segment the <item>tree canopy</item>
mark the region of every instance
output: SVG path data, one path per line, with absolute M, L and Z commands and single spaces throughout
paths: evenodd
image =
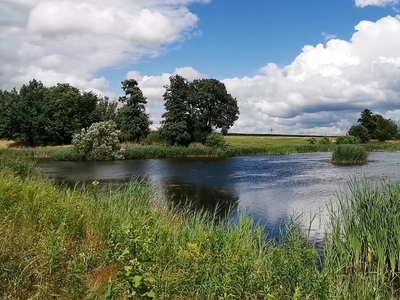
M 70 144 L 73 134 L 78 132 L 83 128 L 88 128 L 93 122 L 105 121 L 115 115 L 115 104 L 106 104 L 107 99 L 102 98 L 91 92 L 83 92 L 76 88 L 68 84 L 60 84 L 50 87 L 45 87 L 41 82 L 34 79 L 21 87 L 19 91 L 15 89 L 8 91 L 0 91 L 0 137 L 12 140 L 18 140 L 31 146 L 39 144 Z
M 350 127 L 349 134 L 355 136 L 360 139 L 361 142 L 366 142 L 370 139 L 376 139 L 380 141 L 388 140 L 394 138 L 397 133 L 399 129 L 397 125 L 393 120 L 389 119 L 385 119 L 382 115 L 378 114 L 374 114 L 368 109 L 364 109 L 361 113 L 361 115 L 357 122 L 360 124 Z
M 225 133 L 231 127 L 238 118 L 239 113 L 239 109 L 237 105 L 237 100 L 227 93 L 225 85 L 216 79 L 198 79 L 191 82 L 179 75 L 170 76 L 170 84 L 165 86 L 166 90 L 163 96 L 165 103 L 164 103 L 166 112 L 164 113 L 160 132 L 164 139 L 172 144 L 187 145 L 192 142 L 205 142 L 206 136 L 217 129 L 222 129 Z

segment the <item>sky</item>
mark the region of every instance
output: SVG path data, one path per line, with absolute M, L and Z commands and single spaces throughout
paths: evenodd
M 229 93 L 237 99 L 240 112 L 239 118 L 229 132 L 242 133 L 267 133 L 286 134 L 343 135 L 356 121 L 364 108 L 400 123 L 400 0 L 154 0 L 0 0 L 0 89 L 18 88 L 33 79 L 41 80 L 44 84 L 50 86 L 60 83 L 68 83 L 83 90 L 107 95 L 114 99 L 121 95 L 121 80 L 136 79 L 148 102 L 147 109 L 153 124 L 153 128 L 157 128 L 164 110 L 163 93 L 171 75 L 179 74 L 191 81 L 200 78 L 215 78 L 224 83 Z

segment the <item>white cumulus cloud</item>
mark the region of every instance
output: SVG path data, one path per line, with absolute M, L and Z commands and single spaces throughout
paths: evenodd
M 124 63 L 132 63 L 144 56 L 156 56 L 162 46 L 183 39 L 184 35 L 195 27 L 198 20 L 197 16 L 189 11 L 188 5 L 193 2 L 210 2 L 208 0 L 76 0 L 0 0 L 0 88 L 11 88 L 22 84 L 33 78 L 41 80 L 46 84 L 54 84 L 60 82 L 68 82 L 84 90 L 106 91 L 109 82 L 104 78 L 92 78 L 98 70 Z
M 366 108 L 398 121 L 400 117 L 400 37 L 400 24 L 400 17 L 388 16 L 375 22 L 363 21 L 356 25 L 354 34 L 350 40 L 332 39 L 323 44 L 304 46 L 302 52 L 288 65 L 281 68 L 275 64 L 271 63 L 260 69 L 260 74 L 253 77 L 233 78 L 223 79 L 229 93 L 237 98 L 240 111 L 239 119 L 230 131 L 248 133 L 269 133 L 272 127 L 273 133 L 337 135 L 346 133 L 350 126 L 356 123 L 361 111 Z M 156 126 L 163 112 L 162 94 L 166 90 L 162 87 L 169 83 L 168 76 L 177 73 L 191 80 L 205 76 L 191 68 L 181 68 L 170 74 L 166 73 L 156 76 L 146 76 L 136 72 L 129 72 L 126 77 L 137 79 L 145 95 L 149 100 L 149 109 Z
M 380 6 L 393 5 L 398 3 L 398 0 L 356 0 L 355 2 L 357 7 L 375 6 Z

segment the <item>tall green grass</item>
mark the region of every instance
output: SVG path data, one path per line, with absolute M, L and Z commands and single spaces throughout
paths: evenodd
M 362 164 L 366 163 L 368 157 L 368 153 L 365 149 L 365 148 L 359 145 L 339 145 L 333 150 L 332 155 L 331 162 L 334 164 Z
M 337 271 L 331 273 L 334 278 L 338 279 L 342 278 L 347 280 L 346 285 L 346 291 L 354 294 L 356 292 L 361 295 L 358 299 L 398 299 L 400 295 L 400 182 L 380 184 L 365 181 L 353 180 L 350 186 L 350 192 L 339 197 L 338 202 L 331 205 L 330 210 L 331 218 L 331 231 L 327 243 L 326 259 L 327 269 Z M 358 289 L 353 284 L 358 284 L 362 288 Z
M 243 214 L 236 219 L 214 223 L 209 213 L 173 208 L 146 183 L 137 181 L 117 190 L 95 183 L 89 187 L 72 189 L 59 187 L 50 180 L 37 177 L 34 172 L 28 172 L 20 178 L 19 165 L 25 161 L 13 163 L 3 161 L 0 172 L 0 299 L 137 299 L 139 294 L 156 295 L 156 299 L 399 299 L 400 273 L 400 183 L 377 186 L 369 184 L 353 184 L 350 194 L 330 206 L 331 226 L 324 248 L 324 263 L 319 271 L 317 251 L 305 240 L 301 231 L 295 224 L 290 224 L 278 241 L 266 239 L 265 228 Z
M 127 299 L 135 293 L 155 294 L 158 299 L 272 299 L 328 299 L 326 278 L 316 269 L 317 252 L 298 234 L 287 235 L 285 242 L 277 243 L 266 240 L 263 227 L 254 223 L 250 218 L 243 216 L 234 221 L 212 222 L 208 213 L 194 213 L 173 209 L 143 182 L 132 182 L 128 187 L 115 191 L 98 184 L 84 190 L 59 188 L 51 181 L 28 175 L 23 181 L 8 167 L 0 171 L 0 289 L 3 299 L 47 299 L 56 297 L 62 299 Z

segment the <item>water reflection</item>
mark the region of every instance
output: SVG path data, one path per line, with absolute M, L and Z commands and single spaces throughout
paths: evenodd
M 319 240 L 324 239 L 325 225 L 328 219 L 326 204 L 336 199 L 335 194 L 345 189 L 350 179 L 356 177 L 375 179 L 400 178 L 400 152 L 372 152 L 366 165 L 358 166 L 338 166 L 328 163 L 331 153 L 309 153 L 288 155 L 220 158 L 155 159 L 108 162 L 58 162 L 47 160 L 41 161 L 42 169 L 46 175 L 67 182 L 89 182 L 96 180 L 103 182 L 126 182 L 135 177 L 146 178 L 160 187 L 165 196 L 174 203 L 182 203 L 188 199 L 192 201 L 196 207 L 214 210 L 216 204 L 220 203 L 221 207 L 220 216 L 225 215 L 231 206 L 241 210 L 245 210 L 254 218 L 267 224 L 270 236 L 277 235 L 283 223 L 293 215 L 312 238 Z
M 212 187 L 205 185 L 196 185 L 183 182 L 176 178 L 169 178 L 166 182 L 165 193 L 166 197 L 172 201 L 177 206 L 181 208 L 189 203 L 193 209 L 200 210 L 205 210 L 211 212 L 215 218 L 220 219 L 228 217 L 230 213 L 237 208 L 239 197 L 235 192 L 229 189 L 223 189 L 216 187 Z

